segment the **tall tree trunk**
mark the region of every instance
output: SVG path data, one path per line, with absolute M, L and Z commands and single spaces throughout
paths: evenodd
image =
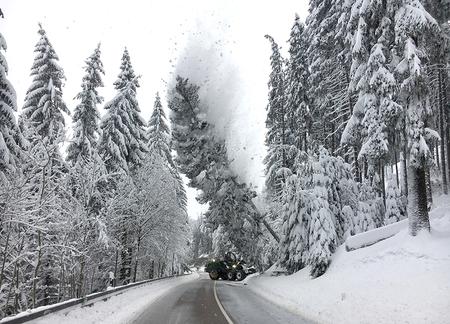
M 383 200 L 383 205 L 386 210 L 386 197 L 385 180 L 385 169 L 383 161 L 380 160 L 380 164 L 381 180 L 381 185 Z
M 427 192 L 426 190 L 427 196 L 427 207 L 428 211 L 430 211 L 432 206 L 433 200 L 432 195 L 432 191 L 431 180 L 430 171 L 429 167 L 426 167 L 425 171 L 426 177 L 426 186 Z
M 41 262 L 42 253 L 41 248 L 42 248 L 41 237 L 41 231 L 38 230 L 38 257 L 35 269 L 34 270 L 33 282 L 32 287 L 32 308 L 36 308 L 37 296 L 37 284 L 38 274 Z
M 84 296 L 84 279 L 85 263 L 85 259 L 83 255 L 82 258 L 80 266 L 80 270 L 78 287 L 77 292 L 77 298 Z
M 408 171 L 407 166 L 406 153 L 405 148 L 401 153 L 402 173 L 402 188 L 401 186 L 402 195 L 407 196 L 408 196 Z
M 447 195 L 448 191 L 447 179 L 445 155 L 445 134 L 446 122 L 444 123 L 445 119 L 445 115 L 444 113 L 445 107 L 443 95 L 443 78 L 442 74 L 443 74 L 441 70 L 439 70 L 438 75 L 439 80 L 438 84 L 439 104 L 439 109 L 440 131 L 440 138 L 441 136 L 440 145 L 441 165 L 442 181 L 443 193 Z
M 16 260 L 16 269 L 15 286 L 15 290 L 14 305 L 14 309 L 15 313 L 18 313 L 19 305 L 19 268 L 17 265 L 18 260 L 17 262 Z
M 137 271 L 138 265 L 138 261 L 140 248 L 141 242 L 141 237 L 140 233 L 138 233 L 138 237 L 136 253 L 135 258 L 134 270 L 133 277 L 133 282 L 136 282 Z
M 399 177 L 398 160 L 398 155 L 396 143 L 396 138 L 395 133 L 392 139 L 393 148 L 394 152 L 394 163 L 396 179 L 397 186 L 399 189 L 400 185 Z
M 115 261 L 114 276 L 114 282 L 113 286 L 116 287 L 117 277 L 118 266 L 118 262 L 119 252 L 117 248 L 116 251 Z
M 7 256 L 9 246 L 9 242 L 12 229 L 11 228 L 11 222 L 10 222 L 7 227 L 7 232 L 6 241 L 3 249 L 2 258 L 2 264 L 0 272 L 0 287 L 2 287 L 2 285 L 4 277 L 4 273 Z
M 409 166 L 408 171 L 408 207 L 409 229 L 410 235 L 415 236 L 419 231 L 424 230 L 430 231 L 430 227 L 427 203 L 426 172 L 424 167 Z
M 447 170 L 448 174 L 447 179 L 450 180 L 450 131 L 449 127 L 450 117 L 449 118 L 450 111 L 449 113 L 450 107 L 450 101 L 448 96 L 449 86 L 449 80 L 448 75 L 444 73 L 443 75 L 443 79 L 442 86 L 443 90 L 444 114 L 445 118 L 444 123 L 445 134 L 445 138 L 440 139 L 446 142 L 446 149 L 447 157 L 446 161 L 448 165 L 447 166 Z
M 151 263 L 149 271 L 149 279 L 153 279 L 154 277 L 154 260 L 152 260 Z

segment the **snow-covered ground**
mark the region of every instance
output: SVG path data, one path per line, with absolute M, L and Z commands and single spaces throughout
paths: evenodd
M 119 324 L 131 323 L 134 318 L 142 312 L 145 308 L 159 297 L 169 290 L 179 285 L 198 278 L 198 274 L 194 273 L 190 275 L 156 281 L 151 283 L 126 290 L 119 294 L 110 298 L 105 303 L 101 298 L 89 307 L 74 306 L 64 310 L 56 312 L 30 322 L 34 324 L 81 324 L 93 324 L 106 323 L 110 324 L 121 323 Z
M 321 323 L 392 323 L 437 324 L 450 323 L 450 197 L 439 197 L 435 203 L 437 207 L 432 210 L 431 217 L 432 233 L 422 233 L 416 237 L 409 236 L 406 228 L 394 236 L 369 247 L 347 252 L 344 246 L 340 247 L 334 256 L 332 263 L 326 274 L 314 280 L 309 277 L 309 269 L 305 269 L 290 276 L 271 277 L 269 272 L 250 280 L 248 286 L 266 298 L 306 317 Z

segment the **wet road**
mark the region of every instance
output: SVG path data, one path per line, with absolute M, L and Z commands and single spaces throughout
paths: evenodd
M 136 319 L 133 323 L 138 324 L 222 324 L 239 323 L 254 324 L 277 323 L 288 324 L 292 323 L 299 324 L 311 324 L 299 316 L 277 306 L 254 293 L 248 288 L 240 283 L 224 281 L 211 281 L 207 274 L 201 274 L 199 279 L 183 284 L 172 289 L 153 303 L 142 313 Z

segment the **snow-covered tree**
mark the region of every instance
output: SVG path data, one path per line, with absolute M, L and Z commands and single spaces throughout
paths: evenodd
M 320 162 L 313 165 L 313 187 L 311 190 L 310 197 L 307 203 L 309 203 L 306 208 L 309 209 L 311 220 L 310 219 L 308 238 L 309 247 L 308 256 L 308 263 L 311 267 L 311 277 L 318 277 L 324 273 L 328 267 L 331 261 L 331 255 L 334 251 L 336 247 L 337 239 L 335 224 L 333 220 L 333 215 L 328 202 L 328 192 L 327 187 L 331 179 L 326 174 Z
M 67 150 L 67 160 L 73 163 L 77 161 L 79 157 L 90 158 L 92 155 L 92 150 L 96 147 L 99 131 L 99 121 L 100 117 L 97 105 L 103 102 L 103 98 L 98 93 L 97 88 L 103 87 L 102 74 L 104 75 L 103 64 L 100 58 L 101 53 L 99 44 L 92 55 L 85 61 L 86 65 L 84 69 L 86 73 L 82 80 L 82 89 L 75 98 L 81 101 L 75 109 L 73 117 L 73 128 L 74 134 L 71 142 Z
M 167 123 L 167 119 L 163 108 L 161 102 L 159 94 L 157 92 L 156 96 L 153 111 L 150 119 L 148 123 L 147 137 L 148 143 L 148 147 L 150 152 L 154 152 L 165 158 L 170 164 L 173 164 L 172 160 L 171 151 L 171 137 L 169 128 Z
M 106 164 L 108 171 L 118 171 L 123 170 L 127 172 L 134 167 L 139 166 L 145 157 L 145 153 L 147 150 L 145 140 L 145 123 L 140 114 L 140 110 L 136 96 L 136 91 L 139 86 L 138 78 L 135 74 L 131 64 L 129 52 L 125 49 L 122 57 L 121 70 L 117 80 L 114 84 L 118 93 L 110 102 L 106 103 L 104 108 L 107 112 L 103 118 L 100 125 L 102 132 L 99 143 L 99 152 Z
M 377 195 L 369 180 L 365 179 L 362 183 L 359 183 L 358 189 L 359 195 L 358 199 L 358 203 L 356 211 L 355 233 L 359 233 L 374 229 L 383 225 L 384 217 L 384 208 L 382 198 Z
M 310 161 L 305 161 L 301 168 L 302 176 L 292 175 L 287 179 L 282 200 L 282 213 L 283 221 L 282 234 L 280 243 L 281 253 L 281 264 L 291 272 L 297 271 L 304 267 L 307 261 L 309 246 L 309 227 L 311 220 L 311 216 L 308 209 L 308 199 L 310 198 L 306 189 L 305 179 L 312 176 L 312 166 Z
M 286 140 L 287 136 L 286 129 L 287 126 L 285 106 L 285 81 L 284 60 L 281 56 L 279 46 L 271 36 L 267 35 L 265 37 L 271 42 L 272 53 L 270 58 L 272 70 L 270 74 L 268 85 L 269 89 L 269 93 L 266 122 L 267 132 L 265 141 L 268 151 L 264 161 L 266 168 L 266 189 L 269 195 L 276 197 L 281 195 L 283 182 L 290 173 L 287 162 L 292 161 L 295 156 L 288 156 L 290 152 Z
M 306 54 L 307 48 L 307 40 L 305 34 L 305 28 L 298 15 L 296 15 L 294 24 L 292 27 L 289 42 L 289 59 L 287 63 L 287 68 L 285 80 L 285 111 L 287 144 L 299 150 L 308 151 L 308 140 L 311 121 L 310 119 L 309 100 L 307 95 L 308 85 L 308 70 Z
M 306 21 L 307 27 L 306 32 L 308 44 L 307 55 L 308 66 L 310 72 L 308 80 L 309 81 L 308 96 L 310 100 L 310 112 L 312 120 L 311 131 L 311 141 L 324 146 L 330 150 L 331 154 L 348 155 L 348 147 L 338 147 L 341 134 L 351 112 L 353 105 L 352 94 L 348 91 L 350 58 L 348 50 L 344 45 L 346 34 L 342 31 L 347 22 L 348 1 L 329 1 L 311 0 L 310 5 L 310 13 Z M 359 174 L 358 166 L 355 162 L 355 173 Z M 350 157 L 355 160 L 352 153 Z
M 4 183 L 5 175 L 8 173 L 16 171 L 19 166 L 19 160 L 22 155 L 26 144 L 19 128 L 15 117 L 15 113 L 17 110 L 16 93 L 12 85 L 7 78 L 8 70 L 8 65 L 2 51 L 7 49 L 6 41 L 0 32 L 0 183 Z
M 425 45 L 427 37 L 432 37 L 438 26 L 436 22 L 424 8 L 420 0 L 401 0 L 394 21 L 396 37 L 396 46 L 399 62 L 396 67 L 400 86 L 400 91 L 399 95 L 405 110 L 405 123 L 408 158 L 408 214 L 410 225 L 410 233 L 415 236 L 421 229 L 430 230 L 427 201 L 426 171 L 432 159 L 427 141 L 434 137 L 438 138 L 437 133 L 427 127 L 427 120 L 430 113 L 429 98 L 425 68 L 428 59 Z
M 147 137 L 148 143 L 148 149 L 151 154 L 157 154 L 163 158 L 171 169 L 174 177 L 178 182 L 178 196 L 180 204 L 185 209 L 187 205 L 187 199 L 183 181 L 173 160 L 171 149 L 172 149 L 171 136 L 165 113 L 158 93 L 157 92 L 153 111 L 150 119 L 148 123 Z
M 335 248 L 344 241 L 346 236 L 355 232 L 355 226 L 354 211 L 358 207 L 357 186 L 352 177 L 351 166 L 341 158 L 331 156 L 324 147 L 320 147 L 318 156 L 311 151 L 308 155 L 304 154 L 302 159 L 297 160 L 297 173 L 289 177 L 285 187 L 282 212 L 283 220 L 283 234 L 280 245 L 281 249 L 281 263 L 290 271 L 295 272 L 311 262 L 310 256 L 313 248 L 316 256 L 311 258 L 318 257 L 319 246 L 313 240 L 329 240 L 328 245 L 321 244 L 324 250 L 322 255 L 330 255 Z M 315 276 L 320 275 L 321 269 L 326 269 L 326 265 L 320 265 L 315 271 Z M 317 231 L 325 231 L 322 235 Z M 324 238 L 326 234 L 330 238 Z M 317 259 L 314 263 L 320 263 Z
M 26 120 L 26 124 L 32 136 L 37 135 L 39 138 L 44 139 L 51 145 L 62 138 L 64 134 L 64 127 L 65 123 L 63 113 L 70 114 L 70 113 L 62 97 L 62 89 L 65 78 L 63 70 L 58 64 L 59 59 L 43 28 L 39 24 L 39 29 L 40 39 L 36 45 L 34 51 L 36 54 L 31 70 L 31 74 L 33 81 L 26 93 L 25 102 L 22 113 Z
M 190 83 L 187 79 L 177 77 L 175 88 L 170 95 L 169 106 L 171 110 L 172 134 L 174 148 L 177 153 L 176 162 L 180 169 L 190 180 L 189 185 L 201 191 L 198 199 L 200 203 L 209 203 L 209 209 L 204 216 L 214 232 L 220 227 L 226 234 L 230 241 L 237 250 L 248 258 L 256 261 L 256 247 L 252 242 L 259 236 L 259 213 L 252 201 L 256 194 L 244 184 L 239 183 L 230 168 L 230 163 L 227 156 L 225 144 L 222 140 L 217 138 L 212 131 L 212 127 L 206 120 L 205 115 L 201 109 L 198 92 L 199 87 Z
M 402 199 L 400 191 L 396 185 L 393 181 L 389 181 L 387 186 L 386 195 L 386 207 L 384 223 L 387 224 L 391 224 L 397 222 L 401 220 L 405 217 L 404 212 L 404 206 L 402 206 Z
M 388 156 L 389 151 L 393 149 L 393 143 L 394 137 L 398 137 L 397 133 L 401 133 L 400 117 L 402 112 L 402 107 L 396 101 L 397 83 L 394 76 L 392 64 L 393 56 L 391 51 L 394 38 L 393 26 L 392 22 L 395 9 L 395 2 L 390 2 L 385 4 L 374 2 L 364 4 L 360 1 L 354 1 L 350 11 L 349 22 L 347 26 L 347 37 L 352 55 L 352 63 L 350 71 L 350 91 L 357 94 L 358 98 L 353 109 L 352 115 L 347 124 L 341 139 L 342 144 L 355 144 L 361 148 L 359 152 L 359 159 L 367 164 L 367 170 L 366 175 L 372 179 L 382 177 L 380 182 L 372 184 L 380 186 L 379 191 L 384 193 L 384 162 Z
M 183 207 L 179 205 L 178 197 L 178 182 L 173 176 L 171 169 L 163 157 L 157 154 L 148 155 L 141 166 L 135 170 L 135 177 L 122 177 L 117 189 L 118 195 L 112 200 L 111 212 L 110 216 L 113 220 L 111 230 L 115 238 L 118 251 L 120 255 L 119 280 L 126 282 L 143 277 L 139 274 L 144 260 L 149 257 L 149 251 L 158 251 L 167 258 L 177 252 L 177 248 L 181 248 L 187 241 L 187 214 Z

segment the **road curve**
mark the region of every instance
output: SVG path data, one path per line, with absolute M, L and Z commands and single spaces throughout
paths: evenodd
M 219 280 L 215 281 L 210 280 L 207 274 L 201 274 L 198 279 L 175 287 L 150 305 L 134 320 L 133 324 L 238 324 L 242 323 L 249 324 L 279 323 L 286 324 L 307 324 L 311 323 L 290 312 L 275 305 L 254 293 L 245 286 L 239 283 Z

